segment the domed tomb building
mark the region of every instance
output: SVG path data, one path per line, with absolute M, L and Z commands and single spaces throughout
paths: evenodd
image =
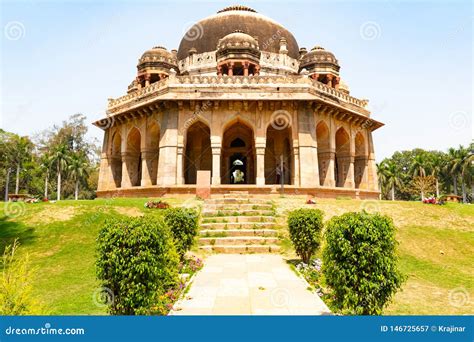
M 384 124 L 372 119 L 367 107 L 368 101 L 351 96 L 348 85 L 341 79 L 339 61 L 332 52 L 318 46 L 311 49 L 299 48 L 295 37 L 283 26 L 247 7 L 234 5 L 194 24 L 181 40 L 178 50 L 169 50 L 160 46 L 147 50 L 138 61 L 136 77 L 128 87 L 126 95 L 108 101 L 107 116 L 93 124 L 105 130 L 97 193 L 99 197 L 118 196 L 158 196 L 168 193 L 195 193 L 198 170 L 210 170 L 211 193 L 223 193 L 233 190 L 246 190 L 252 193 L 272 193 L 281 183 L 285 183 L 285 193 L 310 194 L 321 197 L 349 196 L 353 198 L 379 198 L 372 132 Z

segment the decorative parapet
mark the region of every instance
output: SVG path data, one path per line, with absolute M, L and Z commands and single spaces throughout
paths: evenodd
M 359 108 L 366 112 L 365 108 L 368 104 L 368 100 L 358 99 L 336 89 L 302 75 L 273 76 L 181 76 L 170 75 L 170 77 L 157 82 L 131 93 L 115 99 L 109 99 L 107 112 L 110 114 L 125 110 L 129 107 L 135 106 L 149 101 L 151 96 L 157 96 L 165 93 L 173 93 L 173 91 L 179 90 L 179 94 L 175 94 L 168 99 L 180 99 L 187 100 L 187 93 L 182 89 L 190 89 L 189 93 L 195 96 L 196 88 L 201 89 L 209 88 L 214 91 L 218 91 L 222 88 L 222 92 L 235 95 L 233 99 L 238 99 L 241 94 L 240 90 L 252 88 L 252 86 L 258 86 L 261 90 L 255 89 L 252 91 L 264 93 L 271 93 L 273 88 L 278 92 L 282 94 L 286 93 L 298 92 L 313 93 L 334 99 L 339 102 L 345 103 Z M 189 98 L 194 99 L 190 94 Z M 310 99 L 308 96 L 303 99 Z

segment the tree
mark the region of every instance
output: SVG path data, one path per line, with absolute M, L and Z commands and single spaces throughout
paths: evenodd
M 380 176 L 383 181 L 384 186 L 391 190 L 391 200 L 394 201 L 395 199 L 395 187 L 401 187 L 402 185 L 399 175 L 399 172 L 396 164 L 390 161 L 383 161 L 379 167 L 378 172 Z
M 69 161 L 68 169 L 69 175 L 75 183 L 75 187 L 74 194 L 75 200 L 78 200 L 79 186 L 80 182 L 83 182 L 88 176 L 89 168 L 89 164 L 86 156 L 81 153 L 75 153 L 70 156 Z
M 67 144 L 61 144 L 56 146 L 51 155 L 52 164 L 56 166 L 57 178 L 57 200 L 61 200 L 61 176 L 63 171 L 67 168 L 70 155 L 69 154 L 69 150 Z

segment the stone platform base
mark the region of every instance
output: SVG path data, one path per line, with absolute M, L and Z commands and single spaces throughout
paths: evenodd
M 97 198 L 126 197 L 147 197 L 180 196 L 196 195 L 196 185 L 180 185 L 182 186 L 158 187 L 160 186 L 139 187 L 123 188 L 112 190 L 103 190 L 97 191 Z M 310 195 L 319 198 L 327 198 L 348 197 L 354 199 L 379 199 L 379 191 L 357 189 L 339 188 L 323 187 L 309 188 L 286 185 L 283 191 L 284 195 Z M 265 195 L 269 196 L 282 194 L 282 190 L 279 186 L 269 185 L 262 186 L 252 185 L 219 185 L 217 186 L 211 186 L 211 195 L 224 194 L 235 191 L 245 191 L 252 195 Z

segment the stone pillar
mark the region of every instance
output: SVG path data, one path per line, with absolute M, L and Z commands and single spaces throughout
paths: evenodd
M 162 125 L 162 135 L 160 141 L 160 146 L 158 168 L 157 185 L 164 187 L 174 185 L 176 185 L 177 173 L 178 138 L 178 109 L 177 104 L 173 103 L 167 105 L 167 107 L 163 114 Z
M 111 161 L 109 157 L 108 157 L 106 153 L 101 153 L 100 169 L 98 183 L 98 191 L 101 191 L 115 188 L 115 183 L 113 180 L 112 172 L 111 167 Z
M 133 154 L 132 156 L 131 154 L 126 152 L 122 152 L 121 157 L 122 155 L 122 175 L 121 188 L 127 188 L 132 186 L 132 184 L 131 179 L 129 173 L 129 167 L 133 158 Z
M 220 137 L 211 137 L 212 162 L 212 185 L 220 185 L 221 183 L 221 177 L 220 173 L 221 169 L 221 142 Z
M 293 157 L 294 161 L 293 166 L 294 164 L 293 171 L 293 185 L 298 186 L 300 186 L 300 169 L 299 150 L 299 146 L 294 146 L 293 149 Z
M 300 187 L 317 187 L 319 183 L 318 158 L 317 154 L 315 130 L 314 127 L 314 116 L 312 113 L 312 109 L 303 104 L 301 104 L 298 109 L 298 130 L 300 170 Z
M 178 145 L 177 152 L 177 160 L 176 164 L 177 172 L 177 184 L 180 185 L 184 184 L 185 183 L 184 180 L 183 170 L 184 166 L 183 163 L 184 159 L 184 146 L 182 145 Z
M 257 137 L 256 140 L 255 144 L 256 150 L 256 184 L 257 186 L 261 186 L 265 185 L 265 152 L 266 142 L 264 137 Z
M 372 132 L 368 131 L 367 135 L 368 139 L 368 144 L 369 152 L 368 156 L 367 169 L 368 187 L 371 191 L 372 190 L 380 191 L 379 187 L 377 171 L 375 159 L 374 146 L 373 147 Z
M 344 163 L 344 168 L 348 167 L 347 168 L 347 172 L 343 186 L 345 188 L 353 188 L 355 187 L 354 178 L 354 157 L 352 156 L 348 156 L 346 161 Z
M 156 152 L 155 152 L 148 150 L 142 150 L 141 153 L 141 160 L 142 164 L 141 169 L 142 174 L 141 175 L 141 186 L 151 186 L 152 184 L 152 177 L 153 167 L 152 163 L 155 156 L 156 156 Z

